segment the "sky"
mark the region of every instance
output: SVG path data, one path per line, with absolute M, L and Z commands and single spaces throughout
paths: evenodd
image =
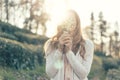
M 93 12 L 95 17 L 95 20 L 98 20 L 98 16 L 99 12 L 101 12 L 102 10 L 105 21 L 106 19 L 112 26 L 117 20 L 119 24 L 120 22 L 120 9 L 119 11 L 120 5 L 119 6 L 120 2 L 119 4 L 120 1 L 118 0 L 46 0 L 45 3 L 45 8 L 48 13 L 50 13 L 53 18 L 53 22 L 57 20 L 56 18 L 59 18 L 56 16 L 62 13 L 59 13 L 69 8 L 74 10 L 78 13 L 80 17 L 82 29 L 83 28 L 89 25 L 90 25 L 90 18 L 91 12 Z M 47 23 L 47 28 L 48 30 L 46 35 L 49 37 L 53 36 L 55 33 L 56 28 L 55 24 L 54 24 L 50 21 L 48 22 Z

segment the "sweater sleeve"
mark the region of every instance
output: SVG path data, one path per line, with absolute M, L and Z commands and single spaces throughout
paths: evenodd
M 50 40 L 46 42 L 44 48 L 45 52 L 46 64 L 46 71 L 47 75 L 51 78 L 55 77 L 55 76 L 60 68 L 61 68 L 63 64 L 62 63 L 61 58 L 62 60 L 62 55 L 60 51 L 58 50 L 51 50 L 51 46 L 50 48 L 51 44 L 50 46 Z
M 94 48 L 94 47 L 93 43 L 89 40 L 87 40 L 85 46 L 86 51 L 84 59 L 85 58 L 84 60 L 83 58 L 82 64 L 78 59 L 77 61 L 76 57 L 72 51 L 70 51 L 66 54 L 67 58 L 73 69 L 73 70 L 78 77 L 83 80 L 84 79 L 86 78 L 90 71 L 91 66 L 93 58 Z

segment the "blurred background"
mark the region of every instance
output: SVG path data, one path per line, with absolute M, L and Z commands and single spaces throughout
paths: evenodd
M 44 52 L 43 47 L 46 40 L 47 40 L 51 37 L 56 33 L 57 21 L 60 17 L 60 16 L 64 11 L 68 9 L 72 9 L 76 11 L 80 17 L 82 30 L 85 39 L 91 39 L 94 43 L 95 47 L 94 56 L 93 62 L 90 74 L 88 76 L 89 80 L 120 80 L 120 16 L 120 12 L 118 8 L 120 7 L 119 2 L 119 0 L 0 0 L 0 80 L 49 80 L 49 79 L 45 72 L 45 63 Z

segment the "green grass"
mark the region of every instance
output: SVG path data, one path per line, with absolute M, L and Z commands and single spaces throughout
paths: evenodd
M 89 80 L 95 80 L 93 79 L 98 80 L 105 80 L 105 75 L 106 77 L 105 72 L 102 66 L 102 59 L 99 57 L 95 55 L 94 56 L 94 57 L 91 69 L 90 73 L 88 77 Z
M 38 77 L 42 77 L 47 78 L 46 74 L 45 73 L 45 66 L 44 65 L 40 66 L 38 65 L 35 69 L 31 70 L 27 69 L 29 70 L 17 70 L 6 67 L 0 67 L 0 71 L 1 69 L 0 74 L 0 80 L 37 80 Z

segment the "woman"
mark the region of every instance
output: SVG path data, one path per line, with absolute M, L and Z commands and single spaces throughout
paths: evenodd
M 46 72 L 48 76 L 49 76 L 51 80 L 88 80 L 87 77 L 90 71 L 91 66 L 93 58 L 94 47 L 93 43 L 89 40 L 84 40 L 81 31 L 80 20 L 78 15 L 75 11 L 71 10 L 67 12 L 67 16 L 65 20 L 58 26 L 57 30 L 57 34 L 46 42 L 44 47 L 46 59 Z

